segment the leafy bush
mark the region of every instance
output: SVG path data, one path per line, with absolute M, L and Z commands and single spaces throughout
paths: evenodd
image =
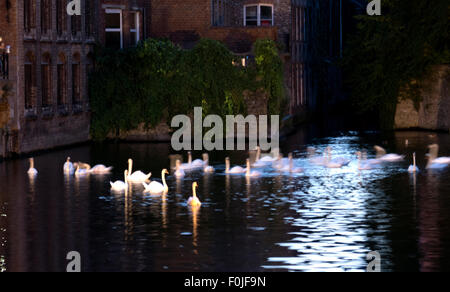
M 247 89 L 254 90 L 262 87 L 270 94 L 269 109 L 270 113 L 281 113 L 284 98 L 282 62 L 273 41 L 260 41 L 255 44 L 256 65 L 243 68 L 232 64 L 239 61 L 221 42 L 202 38 L 193 50 L 185 51 L 166 40 L 150 39 L 140 43 L 137 47 L 119 51 L 111 51 L 100 49 L 97 54 L 95 71 L 91 74 L 89 79 L 92 114 L 91 134 L 95 140 L 105 139 L 109 133 L 134 129 L 143 123 L 149 127 L 158 125 L 164 118 L 168 120 L 178 114 L 188 114 L 197 106 L 201 106 L 205 115 L 216 114 L 223 116 L 230 114 L 245 114 L 246 110 L 242 92 Z

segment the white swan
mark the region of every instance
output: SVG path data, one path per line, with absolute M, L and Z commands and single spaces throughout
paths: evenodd
M 284 168 L 289 166 L 289 159 L 287 158 L 283 158 L 283 154 L 279 154 L 279 155 L 278 159 L 274 162 L 273 161 L 272 167 L 277 170 L 282 170 Z
M 206 163 L 205 159 L 201 160 L 202 159 L 197 159 L 191 162 L 191 167 L 194 169 L 203 168 L 205 165 L 205 161 Z
M 125 170 L 124 175 L 124 182 L 122 181 L 110 182 L 111 188 L 112 191 L 119 192 L 125 191 L 128 187 L 128 172 L 129 171 Z
M 75 176 L 85 176 L 89 174 L 89 170 L 80 168 L 80 164 L 79 166 L 78 164 L 75 172 Z
M 226 158 L 225 163 L 226 163 L 226 167 L 225 172 L 227 174 L 244 174 L 246 171 L 247 170 L 239 166 L 236 166 L 230 169 L 230 158 Z
M 413 165 L 410 165 L 408 169 L 408 172 L 411 173 L 415 173 L 419 172 L 419 169 L 416 164 L 416 153 L 413 153 Z
M 93 167 L 89 170 L 90 173 L 97 174 L 105 174 L 110 173 L 113 169 L 113 167 L 107 167 L 104 165 L 100 164 Z
M 163 184 L 159 183 L 160 182 L 153 181 L 149 184 L 147 184 L 144 182 L 142 183 L 145 189 L 144 193 L 145 192 L 153 194 L 156 194 L 167 193 L 169 189 L 165 179 L 165 175 L 170 173 L 165 169 L 163 170 L 162 171 L 161 176 Z
M 74 174 L 75 169 L 73 164 L 70 160 L 72 159 L 69 157 L 68 156 L 67 160 L 64 165 L 63 170 L 66 175 L 70 175 Z
M 267 156 L 265 156 L 261 158 L 261 149 L 258 145 L 257 148 L 257 152 L 255 162 L 252 166 L 252 167 L 256 168 L 260 168 L 268 166 L 277 160 L 277 158 L 273 158 L 271 155 Z
M 28 175 L 33 176 L 37 175 L 38 173 L 37 169 L 35 169 L 34 164 L 34 158 L 30 158 L 29 161 L 30 166 L 28 172 L 27 170 Z
M 328 160 L 327 153 L 328 155 L 328 148 L 324 151 L 323 156 L 320 156 L 316 155 L 316 149 L 312 147 L 309 147 L 308 150 L 308 154 L 309 162 L 312 164 L 320 166 L 323 166 L 327 164 Z
M 133 166 L 133 161 L 134 160 L 130 159 L 128 161 L 128 182 L 134 183 L 138 183 L 147 182 L 150 178 L 152 174 L 151 173 L 147 174 L 146 174 L 141 171 L 132 172 Z
M 251 168 L 250 159 L 247 159 L 247 167 L 245 176 L 248 177 L 260 177 L 261 175 L 262 174 L 258 171 L 252 171 Z
M 328 156 L 328 159 L 325 165 L 328 168 L 341 168 L 344 166 L 348 166 L 351 161 L 348 159 L 341 157 L 333 159 L 332 156 L 332 149 L 331 147 L 327 147 L 326 151 Z
M 215 172 L 215 168 L 209 165 L 209 154 L 205 154 L 207 153 L 203 154 L 204 163 L 204 167 L 203 169 L 204 173 L 213 173 Z
M 193 161 L 192 158 L 192 153 L 190 152 L 188 152 L 188 163 L 185 163 L 181 164 L 181 169 L 189 171 L 190 170 L 196 170 L 204 167 L 204 161 L 199 159 Z
M 192 190 L 193 196 L 188 199 L 187 204 L 192 207 L 198 207 L 202 204 L 198 198 L 196 192 L 196 190 L 198 186 L 197 182 L 194 182 L 192 186 Z
M 176 166 L 175 170 L 174 175 L 176 178 L 184 178 L 186 174 L 185 175 L 185 171 L 181 168 L 181 161 L 179 160 L 176 161 Z
M 450 163 L 450 157 L 438 157 L 439 151 L 439 145 L 435 144 L 429 146 L 430 151 L 428 155 L 428 163 L 426 168 L 429 169 L 442 169 L 447 167 Z
M 280 170 L 284 172 L 295 173 L 299 173 L 303 172 L 303 169 L 298 167 L 294 167 L 293 153 L 289 153 L 288 157 L 289 161 L 288 165 L 285 166 Z
M 81 162 L 77 162 L 73 164 L 74 168 L 76 169 L 78 167 L 81 169 L 90 170 L 91 168 L 91 166 L 89 164 Z
M 363 162 L 362 154 L 359 150 L 356 154 L 358 158 L 358 170 L 371 170 L 373 169 L 375 164 L 368 162 L 370 161 L 364 160 Z
M 379 146 L 374 146 L 375 151 L 376 149 L 377 155 L 377 159 L 378 159 L 384 162 L 396 162 L 404 160 L 405 157 L 401 155 L 395 154 L 385 154 L 387 153 L 385 149 Z

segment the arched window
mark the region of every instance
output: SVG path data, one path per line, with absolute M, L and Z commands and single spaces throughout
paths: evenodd
M 57 29 L 57 35 L 60 37 L 64 35 L 64 34 L 67 30 L 67 17 L 66 19 L 67 11 L 66 13 L 67 5 L 67 1 L 65 0 L 56 0 L 57 19 L 56 23 Z
M 65 55 L 61 53 L 58 57 L 57 70 L 57 103 L 58 107 L 60 107 L 66 105 L 67 95 L 67 79 L 66 60 Z
M 41 88 L 42 106 L 43 108 L 47 108 L 51 106 L 52 104 L 52 86 L 51 61 L 51 57 L 49 53 L 45 53 L 42 57 L 41 66 Z
M 80 54 L 76 52 L 73 56 L 72 61 L 72 103 L 75 105 L 80 105 L 82 101 L 81 98 L 81 73 L 80 58 Z
M 25 97 L 24 105 L 26 110 L 32 109 L 34 106 L 35 94 L 35 58 L 33 54 L 34 53 L 28 52 L 25 57 L 24 68 L 24 99 Z
M 24 0 L 23 5 L 24 3 L 24 15 L 24 28 L 25 32 L 31 32 L 31 30 L 35 28 L 35 0 Z
M 52 13 L 51 8 L 51 0 L 41 0 L 40 9 L 41 7 L 41 33 L 44 35 L 49 35 L 51 31 L 52 17 L 51 18 Z

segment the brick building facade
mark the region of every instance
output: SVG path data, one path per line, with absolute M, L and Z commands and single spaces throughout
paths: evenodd
M 302 113 L 305 109 L 314 110 L 318 107 L 318 96 L 317 69 L 320 56 L 316 53 L 321 39 L 318 35 L 321 31 L 321 21 L 330 15 L 330 9 L 336 10 L 335 6 L 330 8 L 328 0 L 185 0 L 166 0 L 164 1 L 152 1 L 151 12 L 151 36 L 166 37 L 186 48 L 192 47 L 199 38 L 206 37 L 224 42 L 234 53 L 246 56 L 251 55 L 252 45 L 257 39 L 272 39 L 281 45 L 284 49 L 282 56 L 285 62 L 285 71 L 286 91 L 289 97 L 289 114 Z M 322 40 L 328 45 L 327 31 Z
M 87 141 L 89 137 L 90 120 L 88 90 L 88 74 L 94 65 L 93 54 L 94 46 L 97 41 L 112 47 L 126 47 L 134 44 L 139 40 L 147 37 L 148 28 L 145 19 L 149 6 L 149 1 L 139 0 L 81 0 L 81 15 L 68 15 L 66 10 L 69 0 L 9 0 L 0 2 L 0 36 L 5 44 L 10 47 L 8 58 L 8 77 L 0 77 L 0 130 L 0 156 L 6 156 L 11 153 L 24 153 Z
M 244 57 L 251 57 L 252 45 L 257 39 L 271 39 L 279 43 L 284 49 L 282 56 L 285 62 L 286 91 L 289 96 L 289 113 L 293 114 L 318 107 L 318 91 L 324 87 L 318 81 L 320 72 L 325 71 L 330 85 L 329 91 L 335 92 L 340 83 L 338 70 L 330 64 L 342 54 L 342 17 L 343 3 L 356 2 L 348 0 L 135 0 L 81 0 L 81 16 L 70 16 L 65 12 L 69 0 L 0 0 L 0 55 L 8 49 L 8 76 L 0 73 L 0 157 L 12 153 L 23 153 L 86 141 L 89 139 L 89 128 L 90 120 L 87 75 L 94 65 L 93 55 L 94 45 L 98 42 L 112 48 L 122 48 L 135 45 L 138 41 L 150 37 L 166 37 L 186 48 L 192 48 L 201 37 L 215 39 L 223 42 L 235 53 Z M 1 68 L 6 63 L 2 57 Z

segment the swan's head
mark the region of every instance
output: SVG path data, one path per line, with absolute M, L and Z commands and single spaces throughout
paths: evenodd
M 169 171 L 166 169 L 165 169 L 161 172 L 164 174 L 169 175 Z
M 192 186 L 194 189 L 198 188 L 198 183 L 196 182 L 194 182 Z
M 203 161 L 206 161 L 204 162 L 209 161 L 209 154 L 205 153 L 201 156 L 203 157 Z
M 72 157 L 67 157 L 67 162 L 70 162 L 71 158 Z

